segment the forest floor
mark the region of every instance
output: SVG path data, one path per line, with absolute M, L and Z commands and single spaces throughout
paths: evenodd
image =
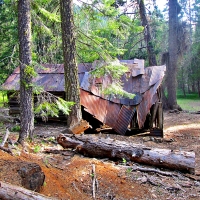
M 156 199 L 163 200 L 167 199 L 171 200 L 200 199 L 200 115 L 187 112 L 174 113 L 164 112 L 164 139 L 171 139 L 171 142 L 157 142 L 149 136 L 124 136 L 102 133 L 100 137 L 108 137 L 144 145 L 151 147 L 170 149 L 177 150 L 194 151 L 196 155 L 196 166 L 194 175 L 181 173 L 177 171 L 163 169 L 159 169 L 172 175 L 166 176 L 162 174 L 154 172 L 143 172 L 139 170 L 135 171 L 131 169 L 135 166 L 146 168 L 157 169 L 152 166 L 144 166 L 124 160 L 117 162 L 110 161 L 107 159 L 99 159 L 83 157 L 71 150 L 66 150 L 59 154 L 53 153 L 48 154 L 43 152 L 46 149 L 62 150 L 62 147 L 55 142 L 54 137 L 58 135 L 65 126 L 58 125 L 40 124 L 36 125 L 34 142 L 27 144 L 26 151 L 16 152 L 14 157 L 0 150 L 0 159 L 3 160 L 17 161 L 21 160 L 34 162 L 39 164 L 45 174 L 45 182 L 43 187 L 41 193 L 54 199 L 73 200 L 79 200 L 83 199 L 87 200 L 94 199 L 92 196 L 93 187 L 92 180 L 94 175 L 91 168 L 95 166 L 96 171 L 95 173 L 98 184 L 98 188 L 96 188 L 96 199 L 103 200 L 139 200 L 146 199 L 150 200 Z M 12 171 L 8 171 L 9 169 L 2 169 L 0 173 L 0 180 L 16 184 L 9 177 L 14 175 Z M 11 140 L 16 140 L 17 133 L 11 132 L 10 136 Z M 3 174 L 3 170 L 8 172 Z

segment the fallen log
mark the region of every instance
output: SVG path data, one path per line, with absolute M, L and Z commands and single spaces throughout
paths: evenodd
M 43 200 L 56 199 L 54 198 L 50 198 L 40 194 L 18 186 L 6 183 L 1 181 L 0 184 L 0 199 L 7 200 L 25 200 L 29 199 L 34 200 Z
M 88 136 L 84 135 L 64 135 L 62 134 L 58 136 L 57 141 L 63 148 L 72 148 L 76 150 L 76 152 L 80 153 L 86 156 L 102 158 L 119 159 L 125 159 L 128 161 L 134 161 L 134 162 L 146 164 L 159 167 L 172 169 L 181 171 L 185 172 L 194 173 L 195 171 L 195 152 L 178 151 L 167 149 L 161 149 L 148 147 L 141 145 L 136 144 L 132 144 L 127 142 L 115 140 L 108 138 L 106 139 L 91 135 Z

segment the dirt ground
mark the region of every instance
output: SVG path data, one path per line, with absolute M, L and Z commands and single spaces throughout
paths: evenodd
M 181 173 L 177 171 L 162 169 L 159 170 L 168 172 L 168 176 L 160 173 L 150 172 L 145 172 L 138 170 L 133 170 L 134 167 L 139 167 L 157 169 L 152 166 L 144 166 L 124 160 L 116 163 L 107 159 L 102 159 L 88 158 L 77 154 L 71 150 L 66 150 L 59 154 L 53 153 L 44 153 L 45 149 L 55 149 L 62 150 L 62 147 L 57 144 L 54 139 L 64 127 L 60 125 L 51 125 L 40 124 L 36 126 L 35 135 L 35 142 L 27 144 L 26 150 L 20 152 L 15 150 L 15 156 L 12 156 L 0 150 L 0 159 L 17 161 L 15 160 L 21 160 L 35 162 L 40 165 L 45 174 L 45 182 L 43 187 L 41 193 L 54 199 L 73 200 L 79 200 L 83 199 L 87 200 L 94 199 L 92 194 L 93 190 L 93 179 L 95 175 L 97 186 L 95 194 L 95 199 L 104 200 L 127 200 L 156 199 L 163 200 L 168 199 L 170 200 L 200 199 L 200 114 L 195 114 L 184 112 L 176 113 L 164 112 L 164 139 L 171 139 L 171 142 L 157 142 L 149 136 L 125 136 L 102 134 L 101 137 L 108 137 L 145 145 L 151 147 L 165 148 L 169 149 L 190 151 L 194 151 L 196 155 L 196 166 L 194 175 Z M 0 175 L 0 180 L 16 184 L 18 183 L 12 182 L 1 170 Z M 10 135 L 10 140 L 16 140 L 16 133 L 12 132 Z M 92 171 L 95 166 L 95 174 Z M 12 176 L 12 172 L 10 172 L 9 176 Z

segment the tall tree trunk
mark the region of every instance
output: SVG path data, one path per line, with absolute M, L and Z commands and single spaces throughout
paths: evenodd
M 76 104 L 72 107 L 70 115 L 67 118 L 67 127 L 71 127 L 78 123 L 81 119 L 82 118 L 80 102 L 80 94 L 78 76 L 78 70 L 75 57 L 76 53 L 75 40 L 75 35 L 74 31 L 75 31 L 73 16 L 73 11 L 72 7 L 73 3 L 72 0 L 60 0 L 61 22 L 62 34 L 63 52 L 64 60 L 65 82 L 66 100 L 75 102 Z
M 144 38 L 146 42 L 148 54 L 149 62 L 149 66 L 156 66 L 157 64 L 156 57 L 154 52 L 154 48 L 152 43 L 152 39 L 151 35 L 150 28 L 146 15 L 146 11 L 144 3 L 144 0 L 138 0 L 139 8 L 140 17 L 142 21 L 142 25 L 145 29 L 144 34 Z
M 19 48 L 20 70 L 20 112 L 21 126 L 21 130 L 19 136 L 18 142 L 22 143 L 24 139 L 28 137 L 32 137 L 32 134 L 34 127 L 33 102 L 32 95 L 32 73 L 30 72 L 31 58 L 31 22 L 30 5 L 30 1 L 28 0 L 19 0 L 18 3 L 18 24 L 19 44 Z
M 170 109 L 174 109 L 178 108 L 176 95 L 177 79 L 176 81 L 177 75 L 177 68 L 178 58 L 178 29 L 177 31 L 178 25 L 178 13 L 179 13 L 181 9 L 178 3 L 177 4 L 177 0 L 169 0 L 169 49 L 169 62 L 167 66 L 167 84 L 168 100 L 168 104 Z

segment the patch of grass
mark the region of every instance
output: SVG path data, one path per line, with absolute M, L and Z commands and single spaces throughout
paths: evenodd
M 0 122 L 0 126 L 1 128 L 4 127 L 4 126 L 3 122 Z
M 15 125 L 15 126 L 11 128 L 11 132 L 19 132 L 20 130 L 20 126 L 19 125 Z
M 7 92 L 5 91 L 0 91 L 0 107 L 3 107 L 6 103 L 7 105 L 8 101 Z
M 127 160 L 124 158 L 122 158 L 122 162 L 125 166 L 127 164 Z
M 33 151 L 35 152 L 33 153 L 38 153 L 41 149 L 41 148 L 38 144 L 37 146 L 35 146 Z
M 130 174 L 132 172 L 132 168 L 128 168 L 126 171 L 127 174 Z
M 55 137 L 51 136 L 53 137 L 49 137 L 48 140 L 50 142 L 51 142 L 55 141 Z
M 183 110 L 192 111 L 199 111 L 200 109 L 200 98 L 197 93 L 186 94 L 185 98 L 183 94 L 181 91 L 178 91 L 177 94 L 177 102 Z

